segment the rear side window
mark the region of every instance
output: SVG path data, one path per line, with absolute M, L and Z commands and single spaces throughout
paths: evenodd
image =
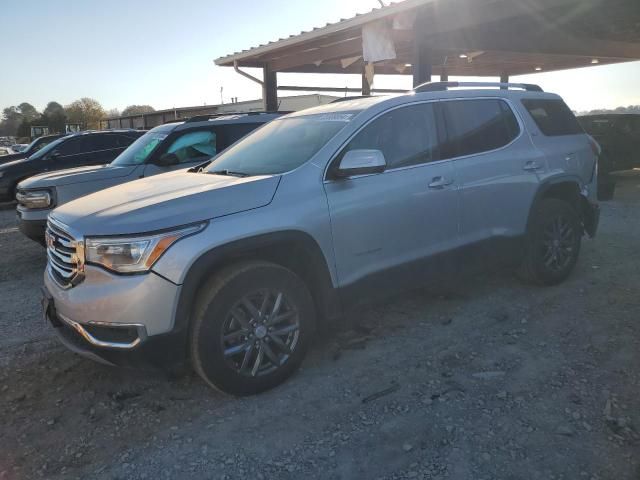
M 131 137 L 123 135 L 115 135 L 117 144 L 117 146 L 113 148 L 125 148 L 127 147 L 135 141 L 135 140 L 140 137 Z
M 466 100 L 445 101 L 441 103 L 445 118 L 448 134 L 447 142 L 443 147 L 443 158 L 451 158 L 478 154 L 494 150 L 505 146 L 512 142 L 520 134 L 520 128 L 517 120 L 511 109 L 504 101 L 497 99 L 474 99 Z
M 55 150 L 63 156 L 73 155 L 78 154 L 85 151 L 85 138 L 81 137 L 75 137 L 67 140 L 58 146 Z
M 232 124 L 216 128 L 216 132 L 218 136 L 218 150 L 220 151 L 228 147 L 264 124 L 258 123 L 248 123 L 244 124 L 240 123 L 238 124 Z
M 547 136 L 557 136 L 583 134 L 584 132 L 574 114 L 562 100 L 540 99 L 525 99 L 521 101 L 543 134 Z
M 343 154 L 351 150 L 366 149 L 375 149 L 383 152 L 388 168 L 392 169 L 428 163 L 439 159 L 438 139 L 433 104 L 419 104 L 393 110 L 374 120 L 361 131 L 349 144 L 343 152 Z
M 90 143 L 89 151 L 98 151 L 114 149 L 119 148 L 117 136 L 109 134 L 103 134 L 101 135 L 93 135 L 87 138 L 89 139 Z

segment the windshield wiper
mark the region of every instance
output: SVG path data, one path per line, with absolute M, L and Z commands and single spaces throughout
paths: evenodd
M 249 176 L 248 174 L 240 172 L 235 172 L 224 169 L 225 170 L 221 170 L 209 172 L 206 173 L 217 175 L 226 176 L 231 176 L 243 178 Z

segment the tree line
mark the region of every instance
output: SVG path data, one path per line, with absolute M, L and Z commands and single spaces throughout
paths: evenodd
M 121 112 L 116 109 L 106 111 L 98 101 L 91 98 L 85 97 L 64 106 L 54 101 L 49 102 L 44 110 L 40 113 L 31 103 L 23 102 L 16 106 L 11 106 L 3 109 L 0 125 L 0 136 L 25 137 L 31 137 L 31 126 L 41 126 L 48 127 L 50 133 L 65 133 L 65 124 L 79 124 L 82 129 L 99 129 L 101 121 L 111 117 L 134 115 L 153 112 L 154 108 L 148 105 L 130 105 Z

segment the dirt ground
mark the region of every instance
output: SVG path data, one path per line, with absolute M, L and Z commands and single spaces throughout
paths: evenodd
M 42 321 L 39 309 L 39 292 L 45 260 L 44 251 L 14 230 L 14 212 L 9 208 L 0 210 L 0 479 L 61 478 L 150 479 L 176 478 L 217 479 L 255 478 L 521 479 L 640 480 L 640 171 L 622 176 L 615 200 L 604 204 L 599 237 L 585 241 L 578 267 L 569 281 L 555 288 L 538 288 L 522 285 L 508 272 L 473 278 L 439 292 L 418 291 L 354 314 L 319 339 L 300 372 L 283 386 L 260 396 L 241 399 L 226 397 L 205 387 L 194 375 L 172 380 L 162 374 L 109 368 L 81 358 L 63 349 Z

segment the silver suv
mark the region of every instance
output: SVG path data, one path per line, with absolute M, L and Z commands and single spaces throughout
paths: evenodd
M 598 145 L 585 133 L 561 98 L 529 85 L 483 84 L 481 89 L 452 89 L 467 84 L 439 83 L 422 85 L 407 95 L 348 100 L 284 116 L 260 128 L 215 158 L 209 166 L 144 179 L 102 191 L 59 207 L 50 215 L 47 234 L 48 258 L 43 303 L 45 314 L 66 345 L 84 355 L 112 364 L 152 362 L 155 366 L 187 359 L 208 384 L 231 394 L 244 395 L 264 391 L 286 380 L 302 362 L 316 327 L 362 301 L 442 278 L 458 269 L 490 259 L 491 265 L 512 264 L 525 280 L 553 286 L 567 278 L 577 262 L 583 234 L 595 235 L 600 214 L 595 201 Z

